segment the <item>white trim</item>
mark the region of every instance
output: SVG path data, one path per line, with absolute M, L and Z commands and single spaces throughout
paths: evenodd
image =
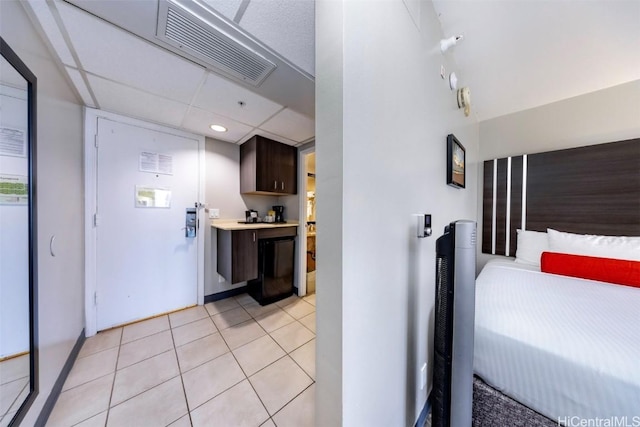
M 523 231 L 526 230 L 526 213 L 527 191 L 527 155 L 523 155 L 522 178 L 522 206 L 521 213 L 522 211 L 521 218 L 521 228 Z
M 297 284 L 299 297 L 307 294 L 307 276 L 306 272 L 307 266 L 307 229 L 306 225 L 307 211 L 307 173 L 305 160 L 305 156 L 315 152 L 315 147 L 311 147 L 305 150 L 299 150 L 298 166 L 299 176 L 299 227 L 298 234 L 299 238 L 298 251 L 298 261 L 299 271 Z
M 84 258 L 85 270 L 85 335 L 89 337 L 97 334 L 96 311 L 96 307 L 94 303 L 94 295 L 96 291 L 96 233 L 93 216 L 96 211 L 96 204 L 97 200 L 96 193 L 97 170 L 96 165 L 97 156 L 95 144 L 95 135 L 97 135 L 97 125 L 98 115 L 94 110 L 84 107 L 84 147 L 85 195 L 85 212 L 84 219 L 85 237 L 85 254 Z
M 493 192 L 492 197 L 493 198 L 492 203 L 492 225 L 491 229 L 492 235 L 492 251 L 491 253 L 495 255 L 496 251 L 496 225 L 497 221 L 496 217 L 497 203 L 497 159 L 493 159 L 493 184 L 492 188 Z
M 199 207 L 197 211 L 198 222 L 197 239 L 197 305 L 204 305 L 204 292 L 205 259 L 204 254 L 205 234 L 209 229 L 209 221 L 205 209 L 206 202 L 205 198 L 206 174 L 206 144 L 205 137 L 193 135 L 197 138 L 198 142 L 199 181 L 198 184 L 198 199 Z
M 512 158 L 508 156 L 507 161 L 507 165 L 506 200 L 506 208 L 505 241 L 505 254 L 503 255 L 509 256 L 510 246 L 510 237 L 511 201 L 511 189 L 512 181 L 511 183 L 512 163 Z
M 95 145 L 95 136 L 98 132 L 98 119 L 102 118 L 151 130 L 158 131 L 198 141 L 198 155 L 200 171 L 198 195 L 200 203 L 204 204 L 205 186 L 205 137 L 180 130 L 92 108 L 84 107 L 84 155 L 85 177 L 85 210 L 84 214 L 85 248 L 84 258 L 85 262 L 85 336 L 90 337 L 97 333 L 96 307 L 94 303 L 94 295 L 96 291 L 96 233 L 93 216 L 97 209 L 97 153 Z M 204 301 L 204 233 L 208 221 L 200 221 L 197 240 L 197 257 L 198 261 L 197 284 L 197 304 L 202 305 Z

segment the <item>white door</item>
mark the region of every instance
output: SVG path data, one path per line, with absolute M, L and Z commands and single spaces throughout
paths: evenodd
M 103 118 L 98 118 L 97 177 L 96 276 L 96 325 L 98 330 L 196 304 L 198 279 L 197 237 L 187 237 L 185 231 L 186 208 L 193 208 L 199 196 L 199 164 L 197 140 L 148 129 Z

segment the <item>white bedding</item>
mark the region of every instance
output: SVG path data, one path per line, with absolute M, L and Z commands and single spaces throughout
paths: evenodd
M 548 274 L 508 261 L 495 260 L 487 264 L 476 280 L 474 371 L 484 380 L 498 390 L 555 421 L 564 421 L 574 417 L 585 419 L 626 417 L 629 424 L 635 420 L 640 423 L 640 288 L 617 285 Z

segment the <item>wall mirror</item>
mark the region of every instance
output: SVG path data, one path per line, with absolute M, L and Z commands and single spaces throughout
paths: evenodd
M 37 364 L 37 336 L 36 307 L 37 276 L 35 172 L 36 112 L 36 78 L 0 36 L 0 63 L 0 425 L 18 425 L 36 396 L 38 391 Z

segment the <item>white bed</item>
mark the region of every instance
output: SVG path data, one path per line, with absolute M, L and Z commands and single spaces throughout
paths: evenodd
M 494 388 L 557 422 L 576 417 L 584 419 L 627 417 L 627 423 L 640 422 L 640 288 L 625 286 L 542 273 L 536 268 L 509 261 L 493 260 L 484 267 L 476 282 L 476 296 L 474 368 L 476 374 Z

